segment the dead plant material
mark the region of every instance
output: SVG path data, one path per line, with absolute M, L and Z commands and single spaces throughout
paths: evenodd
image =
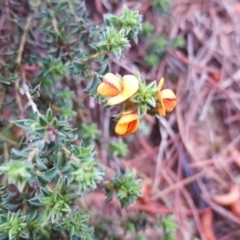
M 231 204 L 230 208 L 231 206 L 231 209 L 232 213 L 239 218 L 240 218 L 240 199 L 238 199 L 238 200 Z
M 222 206 L 229 206 L 236 202 L 238 199 L 239 201 L 240 196 L 239 187 L 238 185 L 235 185 L 231 187 L 230 191 L 226 194 L 213 196 L 212 199 L 214 202 Z
M 216 212 L 220 215 L 227 219 L 228 220 L 229 220 L 238 224 L 239 226 L 240 224 L 240 219 L 234 215 L 229 211 L 225 209 L 221 206 L 218 206 L 220 205 L 214 203 L 208 196 L 204 195 L 202 195 L 202 199 Z
M 195 175 L 204 169 L 207 173 L 204 177 L 203 186 L 207 194 L 206 203 L 219 215 L 226 221 L 231 220 L 238 224 L 240 223 L 238 214 L 239 202 L 239 188 L 236 184 L 239 175 L 240 161 L 239 145 L 240 141 L 239 137 L 240 133 L 239 116 L 240 105 L 237 95 L 240 89 L 239 78 L 240 58 L 238 52 L 240 48 L 238 37 L 240 32 L 236 24 L 240 21 L 239 8 L 239 1 L 234 0 L 228 1 L 225 0 L 221 1 L 214 0 L 206 1 L 174 0 L 173 21 L 170 35 L 173 38 L 180 35 L 186 40 L 185 48 L 176 50 L 169 49 L 166 60 L 168 71 L 172 71 L 178 76 L 177 89 L 178 102 L 176 112 L 178 126 L 181 138 L 190 156 L 188 165 L 196 167 L 189 167 Z M 177 187 L 172 185 L 164 190 L 157 197 L 170 193 L 172 187 Z M 219 232 L 217 228 L 218 217 L 211 223 L 215 233 Z M 227 194 L 222 194 L 224 189 L 229 185 L 233 185 Z M 225 208 L 225 206 L 229 206 L 231 211 Z M 177 186 L 182 189 L 184 186 Z M 214 197 L 209 197 L 209 193 Z M 211 174 L 208 170 L 212 169 Z M 215 238 L 219 239 L 219 235 Z
M 216 239 L 213 228 L 213 214 L 211 209 L 207 209 L 207 211 L 206 209 L 202 215 L 201 221 L 202 223 L 202 227 L 205 234 L 207 240 L 216 240 Z
M 240 168 L 240 152 L 234 147 L 233 147 L 228 151 L 230 151 L 230 155 L 234 160 L 237 166 Z
M 193 239 L 196 230 L 201 239 L 231 239 L 233 229 L 222 231 L 219 223 L 228 221 L 232 225 L 240 225 L 239 212 L 239 190 L 236 184 L 240 171 L 240 151 L 238 147 L 240 143 L 240 105 L 239 100 L 240 85 L 239 81 L 240 77 L 240 50 L 239 39 L 240 5 L 238 0 L 196 0 L 171 0 L 173 7 L 169 18 L 154 14 L 150 1 L 139 2 L 133 1 L 124 1 L 127 6 L 140 11 L 144 16 L 143 20 L 149 22 L 154 26 L 155 36 L 170 39 L 181 37 L 185 40 L 185 46 L 181 48 L 174 48 L 168 47 L 164 59 L 156 66 L 150 69 L 145 67 L 144 58 L 149 54 L 148 50 L 153 40 L 141 38 L 138 44 L 126 52 L 126 58 L 118 60 L 112 58 L 112 64 L 115 72 L 124 73 L 128 72 L 133 74 L 137 69 L 143 73 L 146 79 L 150 81 L 164 76 L 171 89 L 175 90 L 177 97 L 177 104 L 176 111 L 167 118 L 166 124 L 160 121 L 161 134 L 157 142 L 160 142 L 161 148 L 153 146 L 139 134 L 137 141 L 129 143 L 130 152 L 124 165 L 137 169 L 137 175 L 147 181 L 147 185 L 143 186 L 143 197 L 129 209 L 143 211 L 151 215 L 155 213 L 173 213 L 178 222 L 181 222 L 181 234 L 188 234 L 189 239 Z M 210 210 L 206 210 L 199 216 L 203 208 L 192 200 L 200 197 L 185 185 L 192 185 L 197 182 L 202 182 L 201 190 L 204 202 L 209 206 Z M 184 145 L 184 150 L 189 157 L 184 167 L 178 161 L 181 156 L 179 145 Z M 194 221 L 194 229 L 185 224 L 186 215 L 191 217 L 186 221 Z M 233 186 L 227 194 L 222 194 L 228 186 Z M 121 2 L 115 10 L 116 13 L 123 7 Z M 189 176 L 182 172 L 183 168 L 189 170 Z M 154 122 L 147 120 L 148 125 L 154 126 Z M 107 122 L 106 117 L 101 119 L 102 123 Z M 111 141 L 109 134 L 105 141 Z M 216 218 L 212 219 L 213 210 Z M 104 0 L 101 5 L 106 6 Z M 149 138 L 156 138 L 151 134 Z M 95 4 L 100 1 L 95 0 Z

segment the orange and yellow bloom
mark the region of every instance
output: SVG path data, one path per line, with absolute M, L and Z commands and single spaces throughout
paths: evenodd
M 102 83 L 98 86 L 97 91 L 99 94 L 105 97 L 109 97 L 107 104 L 111 106 L 119 104 L 125 101 L 130 98 L 138 91 L 139 87 L 139 82 L 137 78 L 133 75 L 127 75 L 123 76 L 122 81 L 115 75 L 111 73 L 107 73 L 104 77 Z
M 158 86 L 159 90 L 157 94 L 157 98 L 160 104 L 161 105 L 157 106 L 157 111 L 158 109 L 159 114 L 165 116 L 166 114 L 166 112 L 172 112 L 176 105 L 176 96 L 172 90 L 168 89 L 161 90 L 164 83 L 164 78 L 161 78 L 161 79 Z
M 137 114 L 130 111 L 128 112 L 122 112 L 120 119 L 119 119 L 117 124 L 115 128 L 115 132 L 119 135 L 121 136 L 125 136 L 131 133 L 132 133 L 136 132 L 139 126 L 139 117 Z
M 131 133 L 135 133 L 139 127 L 141 115 L 148 114 L 155 115 L 157 110 L 159 114 L 165 116 L 167 112 L 172 112 L 176 105 L 176 97 L 173 91 L 169 89 L 161 90 L 164 83 L 164 77 L 159 82 L 158 88 L 156 88 L 156 81 L 147 86 L 142 80 L 143 80 L 139 74 L 133 75 L 126 75 L 122 77 L 122 78 L 111 73 L 107 73 L 103 78 L 102 83 L 98 86 L 97 91 L 102 96 L 107 98 L 107 105 L 113 106 L 119 104 L 123 104 L 123 109 L 121 113 L 115 128 L 116 133 L 121 136 L 125 136 Z

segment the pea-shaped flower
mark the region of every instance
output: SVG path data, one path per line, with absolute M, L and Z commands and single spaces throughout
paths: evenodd
M 132 133 L 136 132 L 139 126 L 139 116 L 131 111 L 127 112 L 122 112 L 121 115 L 120 119 L 119 119 L 117 124 L 115 128 L 115 132 L 119 135 L 121 136 L 125 136 L 131 133 Z
M 157 98 L 160 104 L 157 107 L 159 114 L 165 116 L 166 114 L 166 112 L 172 112 L 176 105 L 176 96 L 172 90 L 168 89 L 161 90 L 164 83 L 164 78 L 161 78 L 161 79 L 158 86 L 159 90 L 157 94 Z
M 133 75 L 127 75 L 123 76 L 122 80 L 121 80 L 115 75 L 111 73 L 107 73 L 104 77 L 102 83 L 98 86 L 97 91 L 99 94 L 105 97 L 109 97 L 110 98 L 107 103 L 107 104 L 111 106 L 119 104 L 125 101 L 130 98 L 136 93 L 139 88 L 139 82 L 137 78 Z

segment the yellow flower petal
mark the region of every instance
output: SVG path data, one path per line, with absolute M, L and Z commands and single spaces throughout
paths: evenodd
M 126 134 L 128 125 L 130 123 L 120 124 L 118 122 L 115 128 L 115 132 L 119 135 L 122 136 Z
M 136 132 L 139 126 L 139 119 L 136 119 L 136 120 L 129 123 L 128 131 L 129 133 L 133 133 Z
M 164 99 L 166 100 L 163 100 L 166 112 L 170 112 L 173 111 L 174 107 L 175 109 L 176 104 L 176 100 Z
M 129 114 L 127 115 L 122 115 L 117 124 L 115 128 L 115 131 L 118 135 L 125 136 L 131 133 L 133 133 L 137 131 L 139 124 L 139 116 L 136 114 Z
M 164 90 L 158 92 L 157 96 L 159 103 L 160 101 L 160 106 L 157 107 L 159 114 L 165 116 L 166 114 L 166 112 L 170 112 L 175 108 L 176 104 L 176 95 L 174 94 L 172 90 L 168 89 L 164 89 Z
M 122 115 L 118 122 L 120 124 L 128 123 L 135 120 L 139 118 L 140 117 L 136 114 L 132 113 L 133 114 L 123 115 Z
M 98 86 L 97 91 L 98 93 L 104 97 L 113 97 L 119 94 L 119 91 L 117 89 L 113 88 L 107 84 L 106 83 L 102 83 Z
M 115 75 L 111 73 L 108 73 L 104 76 L 103 81 L 103 82 L 98 86 L 97 91 L 99 94 L 105 97 L 112 97 L 117 95 L 122 91 L 122 87 L 121 82 L 116 75 Z
M 136 120 L 135 120 L 131 122 L 122 124 L 118 123 L 115 128 L 115 132 L 119 135 L 121 136 L 125 136 L 131 133 L 133 133 L 137 131 L 139 124 L 139 119 L 138 119 Z
M 166 111 L 164 106 L 158 106 L 157 109 L 160 115 L 165 116 L 166 116 Z
M 160 91 L 161 95 L 161 98 L 164 99 L 176 99 L 176 96 L 172 90 L 168 89 L 163 89 L 165 90 Z
M 159 114 L 165 116 L 166 114 L 166 110 L 165 109 L 163 100 L 161 94 L 162 91 L 159 91 L 157 94 L 158 101 L 160 102 L 160 106 L 157 106 L 157 111 L 158 109 Z
M 160 92 L 163 103 L 164 106 L 166 111 L 169 112 L 170 112 L 175 108 L 176 104 L 176 96 L 173 92 L 173 91 L 169 89 L 165 89 Z
M 107 84 L 108 84 L 114 88 L 116 88 L 119 92 L 122 91 L 122 86 L 121 82 L 117 76 L 111 73 L 107 73 L 103 78 L 103 82 Z
M 139 83 L 137 78 L 133 75 L 125 75 L 122 80 L 122 84 L 123 88 L 122 87 L 122 92 L 120 92 L 117 96 L 113 97 L 108 100 L 108 105 L 112 106 L 123 102 L 132 97 L 137 91 L 139 87 Z
M 164 83 L 164 78 L 161 78 L 158 85 L 159 90 L 161 90 Z

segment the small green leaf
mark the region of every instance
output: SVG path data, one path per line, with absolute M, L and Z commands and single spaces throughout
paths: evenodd
M 61 170 L 62 174 L 68 174 L 72 172 L 73 170 L 74 172 L 74 169 L 71 164 L 68 164 Z
M 109 193 L 108 191 L 107 198 L 105 200 L 106 203 L 110 202 L 111 200 L 112 202 L 113 197 L 113 193 L 111 190 Z
M 50 183 L 52 181 L 50 179 L 45 177 L 46 176 L 40 175 L 39 174 L 36 178 L 38 182 L 41 186 L 44 186 Z
M 40 126 L 44 127 L 48 125 L 48 122 L 44 116 L 40 115 L 38 121 L 39 119 L 39 122 Z
M 32 150 L 33 149 L 28 148 L 30 149 L 18 150 L 13 148 L 12 150 L 11 148 L 11 153 L 15 156 L 17 157 L 28 158 L 29 155 Z
M 46 118 L 48 122 L 51 122 L 53 117 L 53 114 L 52 109 L 48 108 L 46 115 Z
M 90 93 L 95 92 L 97 88 L 101 82 L 99 78 L 100 77 L 95 76 L 97 77 L 93 77 L 90 81 L 90 82 L 84 91 L 86 93 Z
M 34 197 L 36 198 L 33 198 L 29 200 L 28 200 L 30 204 L 38 207 L 41 207 L 42 205 L 40 202 L 38 197 Z
M 154 108 L 156 107 L 156 100 L 153 98 L 147 98 L 146 101 L 148 104 Z
M 58 171 L 58 167 L 56 166 L 54 167 L 49 170 L 45 172 L 44 173 L 45 177 L 51 179 L 52 179 L 57 176 Z
M 18 120 L 14 122 L 15 124 L 21 128 L 24 128 L 29 127 L 36 122 L 34 121 L 36 120 L 28 119 L 24 119 L 22 120 Z
M 44 161 L 44 159 L 40 159 L 38 156 L 36 159 L 36 163 L 38 168 L 40 171 L 47 170 L 47 166 L 45 165 L 43 161 Z

